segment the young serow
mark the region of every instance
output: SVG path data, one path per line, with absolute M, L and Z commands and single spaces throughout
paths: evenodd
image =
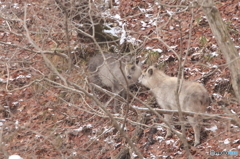
M 127 85 L 130 86 L 136 83 L 141 74 L 141 69 L 140 62 L 138 63 L 135 58 L 130 58 L 132 57 L 128 56 L 121 57 L 115 54 L 111 54 L 107 53 L 109 54 L 104 54 L 104 56 L 106 60 L 104 61 L 102 54 L 98 54 L 90 59 L 88 65 L 89 74 L 88 78 L 90 82 L 100 86 L 103 87 L 109 87 L 113 93 L 120 94 L 124 89 Z M 114 112 L 118 114 L 119 108 L 119 107 L 115 98 L 114 100 Z
M 158 69 L 157 70 L 156 66 L 151 66 L 144 72 L 142 74 L 139 78 L 139 82 L 143 85 L 149 88 L 154 95 L 158 103 L 162 109 L 178 110 L 178 106 L 176 100 L 176 90 L 178 86 L 178 78 L 168 76 Z M 180 85 L 179 101 L 180 105 L 182 111 L 187 111 L 199 113 L 204 113 L 209 103 L 209 98 L 207 90 L 200 84 L 196 82 L 187 81 L 183 80 Z M 202 121 L 201 116 L 195 115 L 192 117 L 188 116 L 188 120 L 194 131 L 194 138 L 195 136 L 194 147 L 200 143 L 200 132 L 201 128 L 200 124 Z M 172 115 L 164 114 L 164 119 L 170 123 L 172 119 Z M 168 127 L 166 137 L 171 136 L 171 131 Z

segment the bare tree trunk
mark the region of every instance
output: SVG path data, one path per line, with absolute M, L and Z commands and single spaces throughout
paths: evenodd
M 237 50 L 234 45 L 234 44 L 231 39 L 226 26 L 221 17 L 219 11 L 215 6 L 213 0 L 198 0 L 199 6 L 200 4 L 206 16 L 211 29 L 220 49 L 224 56 L 229 66 L 230 71 L 231 75 L 232 85 L 235 95 L 238 100 L 239 103 L 240 101 L 240 59 Z

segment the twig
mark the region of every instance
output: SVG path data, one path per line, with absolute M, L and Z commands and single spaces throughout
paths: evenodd
M 184 111 L 182 111 L 183 115 L 190 116 L 199 115 L 205 119 L 209 119 L 224 120 L 232 120 L 231 116 L 232 117 L 235 115 L 233 114 L 224 114 L 225 115 L 223 116 L 223 114 L 214 114 L 199 113 Z M 151 108 L 155 111 L 163 114 L 173 114 L 173 113 L 177 115 L 178 114 L 178 110 L 169 110 L 165 109 Z M 131 107 L 140 111 L 151 111 L 147 108 L 142 108 L 135 106 Z M 225 116 L 227 117 L 223 117 Z
M 26 21 L 27 13 L 27 5 L 25 2 L 24 11 L 24 19 L 23 24 L 25 25 L 23 25 L 26 32 L 26 36 L 28 40 L 41 54 L 45 62 L 45 63 L 47 66 L 48 67 L 63 81 L 64 85 L 67 85 L 67 82 L 65 78 L 59 73 L 55 67 L 51 62 L 42 51 L 42 49 L 36 44 L 35 43 L 31 37 L 29 31 L 27 27 Z
M 120 126 L 114 118 L 114 116 L 107 110 L 105 106 L 103 106 L 101 102 L 92 94 L 89 93 L 85 90 L 79 86 L 73 83 L 69 82 L 70 85 L 74 87 L 70 87 L 66 85 L 63 85 L 59 83 L 53 81 L 46 78 L 44 79 L 49 82 L 59 86 L 66 89 L 70 90 L 74 92 L 84 94 L 95 101 L 96 103 L 104 112 L 109 118 L 112 122 L 113 126 L 120 132 L 121 136 L 125 138 L 128 144 L 138 156 L 141 159 L 145 158 L 142 155 L 142 154 L 138 149 L 133 143 L 132 141 L 126 133 L 124 130 L 123 132 Z M 75 89 L 76 88 L 78 89 Z

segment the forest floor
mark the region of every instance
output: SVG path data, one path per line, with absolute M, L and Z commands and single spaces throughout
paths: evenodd
M 127 145 L 125 140 L 113 126 L 107 115 L 101 112 L 97 113 L 98 108 L 88 97 L 80 93 L 71 93 L 67 90 L 54 87 L 40 77 L 46 76 L 51 79 L 58 81 L 55 74 L 51 74 L 49 70 L 45 65 L 41 55 L 19 49 L 13 49 L 6 53 L 0 53 L 0 59 L 3 61 L 28 59 L 16 65 L 4 63 L 0 64 L 0 126 L 1 130 L 0 145 L 0 158 L 6 158 L 10 155 L 17 154 L 25 159 L 40 158 L 50 158 L 109 159 L 115 156 Z M 218 48 L 207 21 L 200 9 L 193 10 L 194 14 L 190 12 L 181 12 L 175 14 L 175 7 L 169 10 L 155 6 L 151 7 L 152 1 L 129 1 L 125 0 L 115 5 L 112 10 L 103 14 L 113 16 L 120 15 L 121 18 L 117 19 L 116 24 L 124 23 L 129 35 L 123 40 L 136 44 L 144 41 L 144 51 L 140 51 L 139 56 L 143 61 L 146 54 L 151 55 L 144 67 L 156 62 L 162 62 L 165 73 L 171 76 L 177 76 L 179 63 L 173 51 L 186 59 L 184 67 L 184 79 L 202 83 L 208 91 L 211 99 L 211 103 L 208 108 L 208 114 L 225 114 L 227 118 L 229 113 L 239 117 L 240 105 L 236 101 L 231 84 L 230 73 L 224 57 Z M 187 127 L 186 134 L 191 153 L 194 158 L 240 158 L 240 128 L 229 120 L 204 119 L 204 125 L 201 132 L 201 145 L 193 147 L 194 133 L 191 126 Z M 166 129 L 162 127 L 152 129 L 153 123 L 163 123 L 153 114 L 148 112 L 143 133 L 135 144 L 145 158 L 151 159 L 166 158 L 187 158 L 183 145 L 176 135 L 165 139 Z M 240 55 L 240 2 L 236 0 L 226 1 L 221 0 L 217 5 L 222 17 L 226 23 L 230 34 Z M 88 89 L 86 78 L 86 61 L 83 60 L 79 65 L 74 67 L 71 73 L 62 73 L 69 81 L 73 81 L 83 88 Z M 125 132 L 132 138 L 137 127 L 133 122 L 137 122 L 140 117 L 131 109 L 126 116 L 131 121 L 126 123 Z M 138 98 L 158 108 L 150 93 L 141 86 L 140 90 L 148 93 L 139 93 Z M 225 151 L 237 151 L 239 155 L 227 155 L 211 156 L 210 151 L 220 152 Z M 191 43 L 187 53 L 190 25 L 192 25 Z M 9 35 L 7 39 L 13 43 L 19 43 L 17 38 Z M 0 41 L 5 41 L 7 34 L 1 30 Z M 155 37 L 161 37 L 170 47 L 158 42 Z M 120 124 L 123 120 L 123 116 L 114 114 Z M 143 107 L 138 101 L 132 101 L 134 106 Z M 161 27 L 157 33 L 156 28 L 157 21 Z M 180 126 L 175 126 L 176 130 L 181 130 Z M 108 107 L 108 111 L 112 112 L 112 108 Z M 178 47 L 182 41 L 182 48 Z M 149 39 L 144 39 L 147 35 Z M 7 49 L 2 46 L 2 50 Z M 132 157 L 134 153 L 130 151 Z M 173 19 L 169 20 L 172 15 Z M 3 18 L 0 22 L 3 23 Z

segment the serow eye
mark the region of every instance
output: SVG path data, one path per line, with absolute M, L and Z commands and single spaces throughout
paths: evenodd
M 132 65 L 131 70 L 135 70 L 135 66 L 133 66 Z
M 127 79 L 131 79 L 131 76 L 129 75 L 128 74 Z

